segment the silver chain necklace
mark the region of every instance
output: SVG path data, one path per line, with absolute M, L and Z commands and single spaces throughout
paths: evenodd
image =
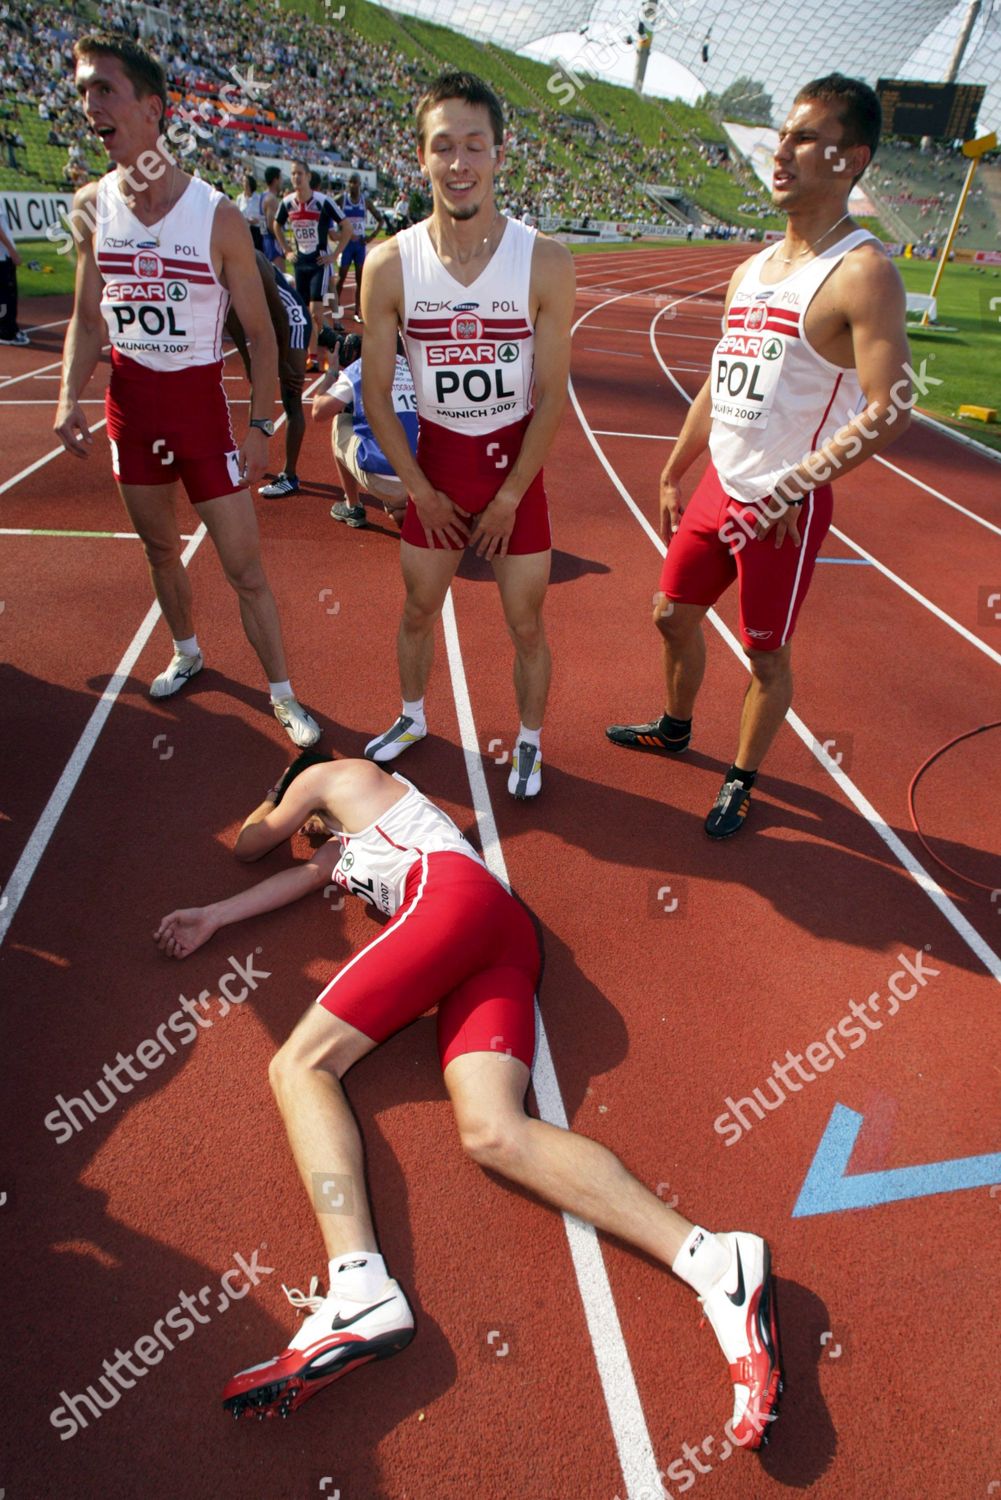
M 829 234 L 852 215 L 849 211 L 827 229 L 811 244 L 793 256 L 779 256 L 780 261 L 788 266 L 796 259 L 801 258 L 805 255 L 815 250 L 816 246 Z

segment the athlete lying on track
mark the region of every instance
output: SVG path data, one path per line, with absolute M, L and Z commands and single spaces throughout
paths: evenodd
M 154 935 L 164 953 L 184 959 L 223 926 L 267 912 L 334 883 L 374 904 L 391 919 L 374 939 L 342 966 L 271 1061 L 270 1077 L 301 1178 L 312 1195 L 329 1260 L 329 1293 L 285 1291 L 292 1305 L 309 1313 L 284 1352 L 236 1375 L 224 1389 L 224 1406 L 235 1415 L 285 1416 L 326 1385 L 368 1360 L 395 1354 L 412 1340 L 415 1322 L 404 1292 L 388 1275 L 378 1247 L 366 1194 L 362 1140 L 340 1081 L 357 1060 L 437 1004 L 438 1048 L 462 1143 L 469 1156 L 553 1204 L 655 1256 L 696 1291 L 728 1361 L 736 1396 L 728 1436 L 738 1446 L 760 1447 L 782 1388 L 769 1249 L 761 1237 L 743 1232 L 712 1233 L 688 1222 L 635 1179 L 606 1147 L 526 1114 L 524 1104 L 535 1046 L 534 994 L 541 967 L 535 925 L 522 904 L 493 876 L 450 818 L 407 781 L 365 760 L 319 761 L 307 752 L 248 817 L 235 844 L 239 860 L 258 860 L 309 823 L 332 835 L 309 859 L 217 904 L 171 912 Z M 323 1197 L 324 1187 L 343 1199 L 335 1213 Z

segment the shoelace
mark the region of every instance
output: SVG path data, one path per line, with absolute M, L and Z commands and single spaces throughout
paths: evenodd
M 291 1289 L 282 1284 L 282 1289 L 292 1307 L 299 1311 L 303 1311 L 308 1308 L 310 1313 L 317 1312 L 325 1299 L 318 1291 L 319 1279 L 315 1274 L 310 1280 L 308 1292 L 304 1293 L 295 1288 Z

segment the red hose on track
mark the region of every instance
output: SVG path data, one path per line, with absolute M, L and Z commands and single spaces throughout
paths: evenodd
M 993 892 L 997 887 L 976 880 L 951 866 L 934 851 L 922 833 L 918 823 L 914 805 L 914 794 L 918 782 L 925 772 L 933 764 L 947 751 L 965 740 L 992 729 L 1001 728 L 1001 721 L 994 721 L 958 735 L 941 746 L 926 759 L 913 776 L 908 789 L 908 806 L 913 828 L 925 850 L 942 867 L 961 880 L 976 887 Z

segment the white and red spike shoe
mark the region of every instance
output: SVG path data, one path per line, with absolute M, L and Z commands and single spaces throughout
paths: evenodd
M 700 1302 L 729 1364 L 734 1390 L 734 1412 L 726 1432 L 735 1445 L 755 1449 L 768 1442 L 768 1433 L 782 1389 L 778 1330 L 769 1248 L 761 1237 L 741 1232 L 724 1232 L 716 1236 L 732 1248 L 730 1269 Z
M 406 1347 L 414 1336 L 414 1317 L 402 1291 L 394 1280 L 387 1279 L 380 1295 L 370 1304 L 347 1298 L 343 1293 L 322 1297 L 317 1294 L 318 1279 L 313 1277 L 307 1294 L 283 1287 L 290 1304 L 299 1309 L 309 1308 L 310 1314 L 282 1354 L 238 1373 L 225 1386 L 222 1406 L 238 1420 L 241 1416 L 284 1417 L 328 1385 L 366 1362 L 391 1356 Z

